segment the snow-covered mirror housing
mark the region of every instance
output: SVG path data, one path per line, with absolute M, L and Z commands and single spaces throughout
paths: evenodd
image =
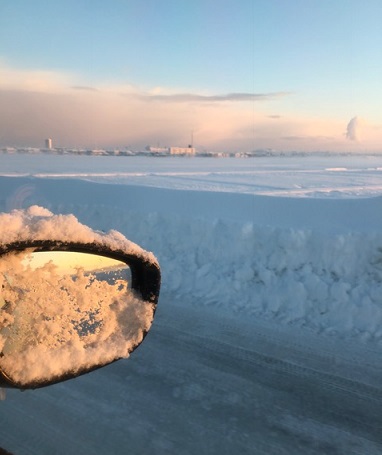
M 97 232 L 82 224 L 72 215 L 54 215 L 42 207 L 33 206 L 26 210 L 18 210 L 0 215 L 0 385 L 22 388 L 36 388 L 78 376 L 122 358 L 126 358 L 143 340 L 151 326 L 158 301 L 160 285 L 160 267 L 154 255 L 146 251 L 116 231 L 105 233 Z

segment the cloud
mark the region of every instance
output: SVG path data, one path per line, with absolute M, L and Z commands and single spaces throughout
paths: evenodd
M 51 92 L 61 90 L 65 87 L 70 86 L 74 79 L 73 75 L 51 71 L 41 70 L 23 70 L 11 68 L 5 65 L 0 60 L 0 89 L 9 90 L 21 90 L 39 92 Z
M 56 146 L 79 147 L 116 147 L 131 146 L 136 149 L 154 142 L 166 145 L 188 145 L 190 138 L 190 131 L 195 131 L 195 142 L 213 150 L 226 150 L 233 148 L 244 150 L 252 150 L 254 141 L 253 123 L 260 129 L 265 122 L 272 123 L 264 114 L 255 112 L 253 106 L 255 102 L 264 102 L 288 96 L 285 92 L 253 93 L 203 94 L 177 90 L 170 87 L 160 87 L 144 88 L 131 84 L 91 86 L 74 74 L 36 70 L 19 70 L 8 67 L 0 62 L 0 146 L 41 146 L 45 137 L 52 137 Z
M 339 131 L 343 130 L 343 121 L 330 118 L 310 118 L 288 114 L 283 111 L 283 98 L 289 96 L 288 92 L 208 94 L 195 93 L 163 87 L 143 88 L 133 84 L 92 86 L 74 75 L 42 71 L 20 71 L 5 67 L 0 60 L 0 146 L 27 146 L 42 147 L 45 137 L 52 137 L 56 146 L 104 148 L 129 146 L 138 149 L 148 144 L 185 145 L 189 144 L 191 131 L 195 131 L 194 142 L 198 148 L 218 151 L 233 150 L 246 151 L 269 147 L 282 150 L 316 150 L 322 148 L 334 150 L 347 150 L 350 144 Z M 362 133 L 368 138 L 361 144 L 372 150 L 377 148 L 382 141 L 382 131 L 377 127 L 373 127 L 362 121 Z M 361 122 L 357 116 L 348 123 L 346 135 L 348 140 L 359 141 Z M 279 100 L 277 111 L 282 115 L 274 115 L 274 103 Z
M 190 108 L 187 103 L 152 102 L 132 96 L 126 97 L 114 92 L 85 90 L 76 90 L 48 93 L 20 90 L 0 90 L 0 133 L 1 145 L 32 146 L 42 146 L 44 137 L 52 137 L 56 146 L 83 147 L 122 147 L 128 145 L 138 148 L 150 144 L 159 142 L 164 145 L 186 145 L 189 141 L 190 131 L 195 129 L 195 139 L 209 147 L 214 147 L 218 142 L 223 142 L 229 137 L 235 139 L 237 130 L 244 124 L 250 124 L 253 120 L 252 109 L 237 110 L 228 106 L 199 104 Z
M 149 93 L 140 95 L 141 98 L 154 101 L 177 102 L 222 102 L 227 101 L 231 102 L 254 101 L 267 101 L 280 98 L 290 94 L 287 92 L 276 92 L 272 93 L 234 93 L 215 95 L 204 95 L 188 93 L 168 94 L 163 94 Z
M 361 121 L 359 117 L 353 117 L 349 122 L 347 126 L 347 129 L 345 134 L 347 139 L 351 141 L 358 142 L 360 141 L 360 137 Z

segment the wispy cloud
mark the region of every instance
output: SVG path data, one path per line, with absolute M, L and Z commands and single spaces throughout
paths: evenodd
M 188 93 L 164 94 L 152 94 L 148 93 L 139 95 L 140 98 L 153 101 L 176 102 L 226 102 L 224 101 L 233 102 L 247 102 L 268 101 L 281 98 L 291 94 L 287 92 L 276 92 L 272 93 L 235 93 L 212 95 L 204 95 Z

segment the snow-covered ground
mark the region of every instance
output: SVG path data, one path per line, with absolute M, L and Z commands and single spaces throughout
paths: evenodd
M 186 298 L 199 306 L 212 306 L 244 315 L 275 319 L 280 322 L 300 326 L 307 326 L 313 330 L 380 341 L 382 334 L 382 157 L 277 157 L 246 159 L 105 157 L 3 155 L 1 173 L 10 177 L 1 177 L 1 210 L 9 210 L 33 204 L 41 205 L 56 213 L 74 213 L 81 221 L 96 229 L 109 230 L 113 227 L 158 256 L 163 270 L 163 291 L 173 293 L 182 302 Z
M 70 382 L 34 392 L 8 392 L 8 399 L 2 403 L 0 444 L 18 454 L 82 453 L 87 454 L 120 453 L 123 446 L 130 453 L 264 453 L 268 454 L 291 453 L 382 453 L 382 392 L 380 387 L 382 335 L 382 156 L 276 157 L 245 159 L 109 157 L 0 155 L 0 211 L 8 211 L 38 204 L 56 213 L 73 213 L 83 223 L 100 230 L 116 229 L 157 256 L 162 268 L 162 292 L 154 325 L 145 342 L 130 359 Z
M 158 188 L 255 194 L 276 196 L 341 197 L 363 197 L 382 194 L 381 174 L 382 170 L 382 157 L 354 155 L 269 157 L 245 158 L 208 158 L 186 157 L 105 157 L 38 155 L 16 154 L 12 155 L 0 155 L 1 161 L 0 176 L 33 176 L 43 178 L 79 178 L 91 181 L 150 186 Z

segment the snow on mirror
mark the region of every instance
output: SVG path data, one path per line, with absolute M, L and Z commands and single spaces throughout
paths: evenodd
M 152 322 L 154 311 L 154 303 L 142 300 L 139 292 L 131 288 L 131 272 L 126 263 L 95 254 L 66 251 L 51 251 L 35 252 L 33 248 L 20 251 L 13 251 L 0 257 L 0 369 L 5 377 L 21 388 L 36 387 L 74 376 L 127 356 L 142 340 Z

